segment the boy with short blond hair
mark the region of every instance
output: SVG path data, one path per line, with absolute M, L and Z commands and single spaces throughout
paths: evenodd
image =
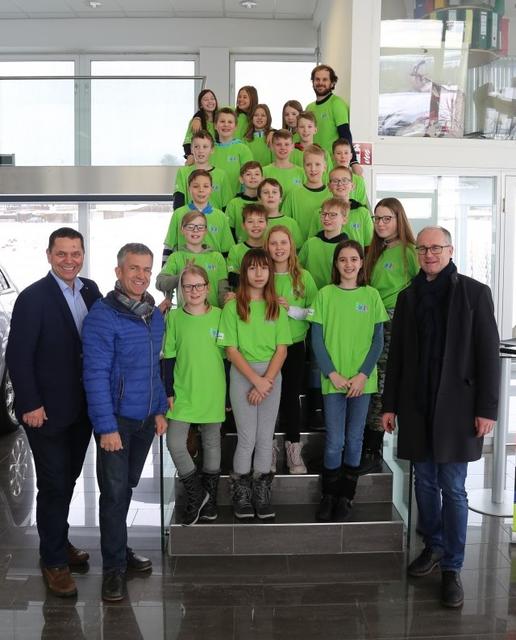
M 286 226 L 290 232 L 297 250 L 301 248 L 303 241 L 302 234 L 296 221 L 292 218 L 283 214 L 280 210 L 280 206 L 283 194 L 282 187 L 278 180 L 271 178 L 265 178 L 260 184 L 258 188 L 258 196 L 261 203 L 267 211 L 268 217 L 267 227 L 270 229 L 272 226 L 282 225 Z
M 232 193 L 237 193 L 240 189 L 239 175 L 241 166 L 246 162 L 254 159 L 248 146 L 235 137 L 235 133 L 237 121 L 235 112 L 230 107 L 223 107 L 217 111 L 214 117 L 214 124 L 218 139 L 211 157 L 211 161 L 214 166 L 224 171 L 228 177 Z
M 239 178 L 242 190 L 241 192 L 236 194 L 228 204 L 225 211 L 231 230 L 236 242 L 242 242 L 246 239 L 246 235 L 243 225 L 243 220 L 242 215 L 243 209 L 246 205 L 258 202 L 257 189 L 263 178 L 262 168 L 259 162 L 254 160 L 244 163 L 240 169 L 240 174 Z
M 303 153 L 308 147 L 315 144 L 314 137 L 317 132 L 317 122 L 315 114 L 309 111 L 303 111 L 298 115 L 297 122 L 299 142 L 295 144 L 295 148 L 290 156 L 290 160 L 297 165 L 303 167 Z M 332 166 L 332 162 L 331 157 L 325 149 L 324 154 L 326 165 L 326 171 L 324 175 L 324 182 L 326 183 L 328 179 L 328 173 Z
M 351 162 L 353 158 L 353 149 L 351 143 L 346 138 L 339 138 L 332 144 L 333 162 L 333 168 L 340 167 L 344 167 L 351 168 Z M 370 205 L 368 200 L 365 180 L 362 175 L 359 175 L 353 172 L 353 183 L 354 187 L 350 193 L 350 198 L 359 202 L 370 209 Z
M 272 178 L 278 181 L 281 185 L 284 198 L 292 190 L 301 186 L 304 178 L 304 173 L 302 169 L 291 162 L 289 157 L 294 148 L 292 135 L 288 130 L 280 129 L 273 133 L 271 141 L 271 147 L 275 158 L 273 163 L 268 165 L 263 168 L 263 174 L 264 178 Z
M 228 273 L 229 284 L 234 290 L 238 285 L 238 277 L 241 262 L 244 256 L 250 249 L 263 247 L 265 234 L 267 227 L 268 211 L 261 203 L 249 203 L 244 206 L 241 213 L 242 217 L 246 240 L 234 245 L 230 250 L 226 261 Z

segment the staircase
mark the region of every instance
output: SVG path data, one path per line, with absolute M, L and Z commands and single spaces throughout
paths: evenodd
M 215 522 L 200 522 L 187 528 L 179 524 L 183 498 L 182 486 L 176 476 L 175 483 L 176 504 L 180 511 L 177 520 L 175 507 L 169 529 L 168 552 L 175 556 L 210 555 L 332 554 L 374 552 L 400 552 L 404 545 L 404 523 L 392 503 L 392 474 L 385 464 L 380 472 L 360 477 L 350 520 L 337 523 L 321 523 L 316 521 L 315 514 L 320 497 L 320 475 L 325 433 L 319 432 L 302 433 L 301 440 L 304 444 L 303 455 L 309 474 L 296 476 L 289 475 L 285 460 L 284 435 L 275 434 L 279 449 L 277 471 L 273 484 L 272 502 L 277 516 L 269 521 L 251 520 L 240 521 L 233 516 L 229 490 L 229 477 L 237 436 L 231 432 L 224 436 L 222 442 L 222 471 L 218 494 L 219 516 Z

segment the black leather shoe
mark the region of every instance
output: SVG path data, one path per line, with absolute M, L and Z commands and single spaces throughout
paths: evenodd
M 116 602 L 125 598 L 126 594 L 126 580 L 125 573 L 116 570 L 103 574 L 102 591 L 102 599 L 109 602 Z
M 426 547 L 417 558 L 408 566 L 407 571 L 408 575 L 415 577 L 421 577 L 430 574 L 439 564 L 442 557 L 442 552 L 434 552 L 430 547 Z
M 442 572 L 441 593 L 441 602 L 443 606 L 450 608 L 457 608 L 462 606 L 464 601 L 464 593 L 460 577 L 460 573 L 457 571 L 450 570 Z
M 131 548 L 127 548 L 127 568 L 133 571 L 138 572 L 143 572 L 147 571 L 152 568 L 152 561 L 148 558 L 135 554 Z

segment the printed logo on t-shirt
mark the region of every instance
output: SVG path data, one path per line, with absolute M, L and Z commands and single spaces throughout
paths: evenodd
M 214 184 L 212 188 L 212 191 L 215 192 L 219 192 L 220 190 L 220 189 L 219 185 L 215 184 Z
M 215 225 L 208 225 L 208 231 L 215 234 L 219 232 L 219 227 Z
M 230 162 L 238 162 L 239 160 L 238 156 L 236 155 L 228 155 L 227 157 L 227 161 Z
M 360 223 L 356 222 L 355 222 L 351 224 L 352 228 L 357 229 L 357 230 L 360 229 L 361 225 Z
M 224 338 L 224 333 L 219 330 L 215 332 L 217 333 L 216 338 L 217 340 L 222 341 Z
M 368 310 L 368 305 L 367 305 L 363 303 L 356 303 L 356 311 L 363 313 L 367 312 Z
M 214 271 L 216 269 L 216 265 L 212 263 L 207 263 L 205 266 L 206 270 L 209 271 Z
M 321 114 L 317 116 L 324 120 L 327 119 L 328 119 L 329 115 L 325 112 L 324 112 Z
M 315 310 L 312 308 L 308 308 L 307 311 L 307 317 L 313 317 L 315 313 Z
M 210 336 L 214 339 L 216 340 L 219 335 L 218 329 L 216 328 L 210 328 L 209 331 Z M 223 338 L 223 335 L 222 336 Z
M 393 270 L 394 266 L 393 262 L 387 262 L 385 263 L 384 264 L 384 269 L 391 271 Z
M 300 185 L 302 184 L 302 180 L 299 178 L 294 178 L 292 182 L 294 182 L 292 183 L 296 185 Z

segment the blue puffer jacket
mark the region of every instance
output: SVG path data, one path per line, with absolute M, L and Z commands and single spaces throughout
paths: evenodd
M 165 413 L 167 409 L 167 399 L 160 375 L 160 355 L 164 331 L 164 321 L 158 309 L 154 311 L 149 324 L 119 304 L 112 294 L 96 302 L 85 319 L 82 332 L 84 366 L 83 380 L 87 398 L 89 415 L 96 433 L 103 434 L 118 431 L 116 416 L 139 420 L 143 420 L 152 415 Z

